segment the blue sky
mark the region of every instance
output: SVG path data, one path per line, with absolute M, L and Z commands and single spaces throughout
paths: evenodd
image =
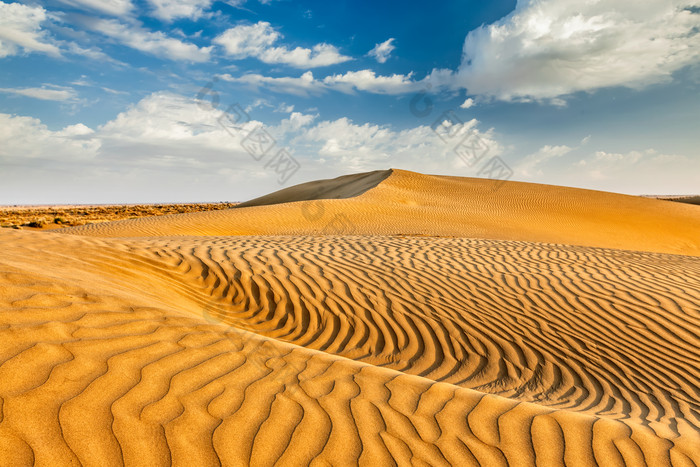
M 699 0 L 599 1 L 552 0 L 411 2 L 248 0 L 53 0 L 0 4 L 0 204 L 142 202 L 243 200 L 308 180 L 391 167 L 429 173 L 473 177 L 486 175 L 484 163 L 498 157 L 510 179 L 636 194 L 700 193 L 700 4 Z M 479 148 L 479 160 L 456 149 L 467 143 Z

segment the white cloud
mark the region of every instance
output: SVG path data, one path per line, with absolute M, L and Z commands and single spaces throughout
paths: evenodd
M 458 141 L 446 142 L 437 135 L 430 126 L 423 125 L 403 130 L 394 130 L 390 126 L 367 123 L 357 124 L 345 117 L 332 121 L 323 121 L 311 127 L 307 126 L 297 135 L 290 139 L 290 145 L 300 153 L 309 152 L 318 158 L 320 163 L 329 168 L 343 167 L 347 171 L 363 171 L 391 167 L 401 168 L 426 173 L 461 173 L 465 176 L 475 176 L 474 167 L 468 167 L 453 149 Z M 468 132 L 480 139 L 490 156 L 499 155 L 503 149 L 490 132 L 482 132 L 477 129 L 477 120 L 459 123 L 454 133 L 466 136 Z
M 311 71 L 307 71 L 299 77 L 270 77 L 258 74 L 248 74 L 237 77 L 226 74 L 218 76 L 223 80 L 245 84 L 255 88 L 264 87 L 276 92 L 307 96 L 311 94 L 318 94 L 331 90 L 347 93 L 362 91 L 378 94 L 396 95 L 414 92 L 429 88 L 435 90 L 447 87 L 452 73 L 448 70 L 433 70 L 430 75 L 418 81 L 412 79 L 412 74 L 377 75 L 373 70 L 349 71 L 343 74 L 330 75 L 322 79 L 316 79 Z
M 571 165 L 567 173 L 561 175 L 561 179 L 576 186 L 634 194 L 698 194 L 697 175 L 700 171 L 700 159 L 676 154 L 666 154 L 650 148 L 645 150 L 634 150 L 622 153 L 599 150 L 587 155 Z M 577 177 L 572 177 L 572 171 Z
M 335 89 L 347 93 L 356 90 L 380 94 L 400 94 L 417 91 L 425 84 L 411 80 L 412 75 L 394 74 L 390 76 L 377 76 L 375 72 L 371 70 L 361 70 L 359 71 L 349 71 L 344 74 L 332 75 L 323 79 L 323 84 L 329 88 Z
M 92 193 L 101 196 L 105 193 L 124 197 L 126 192 L 133 201 L 156 199 L 240 199 L 278 189 L 275 172 L 265 168 L 266 159 L 257 161 L 240 146 L 248 131 L 262 123 L 253 121 L 243 125 L 243 130 L 229 127 L 228 131 L 220 125 L 222 113 L 203 102 L 170 93 L 155 93 L 145 98 L 102 126 L 94 130 L 80 123 L 55 131 L 50 130 L 37 119 L 0 114 L 0 162 L 13 170 L 0 173 L 0 196 L 7 200 L 16 199 L 19 187 L 31 181 L 54 191 L 64 189 L 86 202 L 82 186 L 89 182 L 94 184 Z M 474 174 L 460 162 L 450 145 L 441 140 L 428 125 L 398 131 L 388 126 L 367 123 L 358 124 L 346 118 L 317 122 L 318 115 L 293 112 L 276 125 L 266 125 L 266 129 L 277 141 L 274 152 L 284 147 L 299 161 L 307 179 L 357 171 L 394 167 L 423 171 Z M 478 133 L 498 152 L 498 145 L 489 133 Z M 476 120 L 462 124 L 463 129 L 476 131 Z M 58 182 L 56 170 L 63 174 Z
M 0 58 L 21 53 L 40 52 L 56 57 L 60 57 L 64 53 L 79 55 L 95 60 L 120 65 L 124 64 L 112 59 L 95 47 L 84 48 L 73 42 L 60 41 L 50 37 L 42 27 L 43 23 L 54 20 L 53 26 L 55 29 L 58 16 L 48 12 L 40 6 L 29 6 L 18 3 L 5 3 L 0 0 Z M 63 27 L 64 32 L 71 35 L 80 35 L 75 31 Z
M 222 80 L 244 84 L 255 88 L 264 87 L 276 92 L 304 96 L 322 93 L 325 89 L 321 82 L 315 80 L 311 71 L 307 71 L 299 77 L 270 77 L 258 74 L 246 74 L 239 77 L 235 77 L 228 74 L 218 75 Z
M 59 0 L 63 3 L 76 7 L 82 7 L 98 11 L 99 12 L 115 16 L 124 16 L 130 13 L 133 8 L 133 5 L 130 0 Z
M 35 7 L 16 3 L 5 3 L 0 1 L 0 58 L 17 54 L 21 51 L 28 52 L 39 52 L 55 56 L 60 56 L 59 49 L 47 36 L 41 25 L 48 17 L 45 9 L 40 6 Z
M 160 92 L 146 97 L 110 121 L 94 130 L 80 123 L 57 131 L 51 131 L 37 119 L 26 117 L 1 114 L 0 143 L 2 157 L 18 160 L 27 157 L 41 157 L 60 160 L 69 152 L 60 148 L 68 148 L 72 151 L 77 148 L 76 157 L 98 158 L 106 163 L 118 164 L 127 162 L 137 165 L 146 166 L 160 160 L 188 160 L 200 158 L 202 163 L 215 159 L 245 154 L 240 145 L 240 137 L 230 134 L 217 122 L 222 114 L 204 103 L 179 95 Z M 252 120 L 249 127 L 261 124 Z
M 294 112 L 295 106 L 293 105 L 287 105 L 286 103 L 282 103 L 278 105 L 278 107 L 273 111 L 281 113 L 286 113 L 290 114 Z
M 167 36 L 162 31 L 152 32 L 137 26 L 128 26 L 117 21 L 101 19 L 90 25 L 92 29 L 114 39 L 134 49 L 160 57 L 176 60 L 183 60 L 195 62 L 202 62 L 209 59 L 211 47 L 197 47 L 196 45 L 178 40 Z
M 273 78 L 256 74 L 233 79 L 257 86 L 265 86 L 274 91 L 306 95 L 332 89 L 347 93 L 358 91 L 387 94 L 399 94 L 416 92 L 429 85 L 432 92 L 465 89 L 479 101 L 486 99 L 529 102 L 538 101 L 565 107 L 567 95 L 577 92 L 617 86 L 640 88 L 671 79 L 675 71 L 700 62 L 700 13 L 685 0 L 651 0 L 644 2 L 621 0 L 616 2 L 563 0 L 519 0 L 515 11 L 498 22 L 472 30 L 465 39 L 462 62 L 458 70 L 434 70 L 420 81 L 414 80 L 411 73 L 379 76 L 372 70 L 352 71 L 311 80 L 310 76 Z M 329 46 L 328 60 L 321 60 L 322 54 L 313 55 L 314 50 L 273 46 L 282 36 L 267 23 L 260 22 L 254 25 L 233 27 L 214 40 L 235 58 L 256 57 L 268 63 L 284 63 L 305 68 L 338 62 L 336 48 Z M 381 62 L 385 61 L 393 49 L 392 38 L 377 45 L 369 54 Z M 466 99 L 461 108 L 468 108 L 475 104 L 475 99 Z
M 106 148 L 129 146 L 133 148 L 133 154 L 164 156 L 177 156 L 189 158 L 194 154 L 200 154 L 207 151 L 220 155 L 233 151 L 242 152 L 237 140 L 224 130 L 218 122 L 221 112 L 213 109 L 203 102 L 198 102 L 190 98 L 169 93 L 159 92 L 145 98 L 98 129 L 97 135 L 104 141 L 109 143 Z
M 467 98 L 460 106 L 460 108 L 464 109 L 468 109 L 474 106 L 475 105 L 475 101 L 471 98 Z
M 206 15 L 204 13 L 212 4 L 213 0 L 148 0 L 154 9 L 154 16 L 167 21 L 171 21 L 178 18 L 187 18 L 196 20 Z
M 331 165 L 342 164 L 352 170 L 363 170 L 378 163 L 383 166 L 395 152 L 390 152 L 390 149 L 395 149 L 396 135 L 389 127 L 369 124 L 357 125 L 347 118 L 341 118 L 334 121 L 324 121 L 305 131 L 295 142 L 300 143 L 319 143 L 317 150 L 318 155 Z
M 274 30 L 268 22 L 259 22 L 252 25 L 240 25 L 229 29 L 214 39 L 214 43 L 221 45 L 229 55 L 235 58 L 240 59 L 252 56 L 256 57 L 280 38 L 280 33 Z
M 183 165 L 202 170 L 215 169 L 227 165 L 256 169 L 260 163 L 249 156 L 240 145 L 246 131 L 239 134 L 227 132 L 218 124 L 222 113 L 201 102 L 170 93 L 155 93 L 143 99 L 104 125 L 93 130 L 82 124 L 73 125 L 58 131 L 50 131 L 36 119 L 2 114 L 0 140 L 4 149 L 1 155 L 19 160 L 27 157 L 62 160 L 70 153 L 79 158 L 89 158 L 118 170 L 127 170 L 164 165 L 179 166 Z M 393 165 L 415 170 L 437 169 L 443 164 L 459 168 L 460 163 L 452 147 L 439 138 L 428 125 L 396 131 L 389 126 L 368 123 L 358 124 L 347 118 L 315 123 L 317 115 L 293 112 L 278 124 L 265 127 L 277 139 L 279 147 L 288 146 L 299 158 L 318 161 L 322 170 L 340 171 L 369 170 Z M 474 120 L 460 125 L 464 131 L 476 131 L 494 148 L 495 153 L 501 150 L 490 134 L 479 133 Z M 244 127 L 248 130 L 262 123 L 251 121 Z
M 272 45 L 284 36 L 271 27 L 270 23 L 262 21 L 252 25 L 240 25 L 229 29 L 214 39 L 214 43 L 223 47 L 227 54 L 236 59 L 241 59 L 249 57 L 253 57 L 269 64 L 284 64 L 299 68 L 311 68 L 338 64 L 351 60 L 351 57 L 342 55 L 335 46 L 324 43 L 314 45 L 311 49 L 307 48 L 297 47 L 291 50 L 284 46 L 276 47 Z
M 395 39 L 391 38 L 384 42 L 376 44 L 374 48 L 368 52 L 368 55 L 375 58 L 379 63 L 385 63 L 391 54 L 395 47 L 392 43 Z
M 600 1 L 558 0 L 518 0 L 516 11 L 494 24 L 481 27 L 469 33 L 464 44 L 462 64 L 456 76 L 456 84 L 465 88 L 471 93 L 503 100 L 547 100 L 579 91 L 591 91 L 602 87 L 623 86 L 638 88 L 668 80 L 673 72 L 698 61 L 700 57 L 700 14 L 690 13 L 687 0 L 649 0 L 642 2 L 634 0 Z M 561 105 L 562 100 L 553 103 Z
M 323 43 L 314 45 L 311 49 L 299 47 L 290 50 L 285 47 L 272 47 L 264 50 L 257 58 L 266 63 L 271 64 L 286 64 L 298 68 L 310 68 L 333 65 L 345 62 L 352 59 L 350 57 L 341 55 L 335 46 Z
M 262 123 L 252 121 L 238 128 L 220 126 L 222 112 L 188 97 L 163 92 L 150 95 L 102 126 L 92 129 L 80 123 L 52 131 L 37 119 L 0 113 L 0 161 L 5 169 L 0 174 L 0 197 L 8 202 L 55 202 L 60 199 L 74 202 L 206 200 L 241 200 L 279 188 L 274 171 L 265 167 L 270 158 L 255 160 L 240 145 L 248 131 Z M 427 124 L 400 130 L 387 125 L 354 122 L 347 118 L 319 121 L 317 115 L 293 112 L 278 124 L 264 126 L 276 141 L 275 150 L 286 147 L 302 166 L 300 173 L 290 183 L 348 173 L 391 167 L 445 175 L 479 176 L 479 164 L 469 165 L 454 152 L 455 141 L 445 142 Z M 697 175 L 700 171 L 700 160 L 651 150 L 622 152 L 588 151 L 563 145 L 544 147 L 514 167 L 519 178 L 529 175 L 539 182 L 633 193 L 697 193 Z M 488 148 L 488 157 L 504 154 L 504 149 L 492 131 L 481 131 L 476 120 L 456 124 L 455 134 L 471 134 L 480 138 L 482 146 Z M 26 183 L 46 188 L 47 198 L 26 198 L 42 192 L 34 189 L 27 196 Z
M 128 95 L 131 93 L 124 91 L 114 90 L 114 89 L 106 87 L 100 87 L 102 90 L 110 94 L 117 95 Z
M 16 163 L 33 159 L 52 159 L 59 162 L 82 161 L 95 158 L 100 147 L 100 141 L 92 137 L 93 131 L 82 124 L 72 125 L 58 131 L 51 131 L 37 119 L 28 117 L 16 116 L 0 113 L 0 161 Z M 29 180 L 23 180 L 24 184 Z
M 97 48 L 93 47 L 88 48 L 84 48 L 80 46 L 74 42 L 68 42 L 70 43 L 65 43 L 66 49 L 69 53 L 83 56 L 95 61 L 103 62 L 108 62 L 113 64 L 117 66 L 126 66 L 126 64 L 122 62 L 116 60 L 110 57 Z
M 700 158 L 661 152 L 655 149 L 635 150 L 624 152 L 607 151 L 603 149 L 589 150 L 590 138 L 586 137 L 576 146 L 558 145 L 546 145 L 534 153 L 525 157 L 514 165 L 514 180 L 542 183 L 638 195 L 643 194 L 698 194 L 697 175 L 700 171 Z
M 306 128 L 319 116 L 312 114 L 304 114 L 300 112 L 292 112 L 288 118 L 282 120 L 276 127 L 272 127 L 271 130 L 275 135 L 281 138 L 286 138 L 291 134 L 299 132 L 302 128 Z
M 217 120 L 222 114 L 190 98 L 166 93 L 156 93 L 145 98 L 101 127 L 92 129 L 80 123 L 53 131 L 34 118 L 0 114 L 0 195 L 7 202 L 107 202 L 235 200 L 243 194 L 230 188 L 244 185 L 249 193 L 256 189 L 262 165 L 247 154 L 241 146 L 241 136 L 222 129 Z M 275 174 L 264 171 L 272 186 L 276 185 Z M 27 192 L 28 183 L 34 188 Z
M 522 179 L 530 181 L 534 181 L 544 175 L 543 165 L 552 159 L 561 157 L 571 152 L 574 149 L 565 145 L 556 146 L 546 145 L 535 153 L 525 157 L 514 168 L 515 174 Z
M 35 88 L 0 88 L 0 93 L 5 93 L 19 95 L 43 100 L 56 101 L 72 101 L 76 100 L 77 96 L 76 92 L 71 88 L 61 87 L 57 87 L 54 89 L 43 87 L 39 88 L 33 87 Z

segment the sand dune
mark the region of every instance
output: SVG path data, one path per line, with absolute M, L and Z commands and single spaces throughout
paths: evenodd
M 74 234 L 0 230 L 0 464 L 257 465 L 386 465 L 700 465 L 700 259 L 696 253 L 698 212 L 693 207 L 603 193 L 512 183 L 478 201 L 484 182 L 395 171 L 374 173 L 308 186 L 298 191 L 311 200 L 278 204 L 296 191 L 277 193 L 239 209 L 134 220 L 70 229 Z M 352 221 L 354 235 L 277 235 L 279 230 L 307 228 L 307 234 L 322 233 L 301 211 L 304 207 Z M 589 223 L 583 212 L 600 221 L 600 229 L 558 244 L 519 239 L 445 234 L 473 223 L 501 237 L 517 233 L 522 237 L 553 236 L 562 238 Z M 269 235 L 201 236 L 222 229 L 252 230 L 267 217 Z M 400 228 L 413 226 L 413 234 L 387 235 L 396 218 L 415 212 Z M 518 189 L 530 208 L 506 225 L 497 224 L 516 211 Z M 575 244 L 617 242 L 628 248 L 614 249 Z M 373 208 L 391 200 L 382 217 Z M 658 253 L 677 248 L 687 255 Z M 634 237 L 630 225 L 643 230 Z M 493 202 L 495 214 L 484 211 Z M 588 197 L 593 206 L 580 207 Z
M 357 197 L 381 183 L 393 173 L 390 169 L 372 172 L 342 176 L 332 180 L 322 180 L 310 182 L 290 187 L 237 205 L 237 208 L 261 206 L 304 201 L 335 199 L 344 199 Z
M 646 251 L 700 256 L 700 217 L 697 206 L 595 191 L 517 182 L 498 182 L 493 180 L 425 175 L 394 169 L 386 179 L 386 172 L 372 172 L 349 180 L 343 178 L 301 185 L 249 202 L 252 206 L 220 211 L 135 219 L 100 225 L 87 225 L 66 229 L 64 233 L 111 237 L 142 236 L 205 235 L 422 235 L 529 241 Z M 268 205 L 285 197 L 294 202 Z M 363 194 L 347 199 L 335 199 L 359 192 Z

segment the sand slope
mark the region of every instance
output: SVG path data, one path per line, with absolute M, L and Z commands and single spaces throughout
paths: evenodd
M 55 232 L 0 231 L 0 465 L 445 465 L 700 465 L 700 267 L 697 207 L 611 194 L 519 183 L 505 184 L 495 193 L 490 181 L 426 176 L 397 170 L 371 173 L 293 187 L 232 210 L 117 222 Z
M 249 206 L 223 211 L 145 218 L 65 229 L 64 233 L 110 237 L 141 236 L 201 235 L 426 235 L 544 242 L 700 256 L 700 207 L 603 192 L 517 182 L 499 182 L 483 179 L 424 175 L 395 169 L 390 174 L 382 171 L 297 186 L 249 202 Z M 268 205 L 286 199 L 294 202 Z
M 77 463 L 146 465 L 241 464 L 359 464 L 509 465 L 690 465 L 700 463 L 700 382 L 698 348 L 700 326 L 700 258 L 507 241 L 384 237 L 244 237 L 108 239 L 5 230 L 0 236 L 4 254 L 0 262 L 0 455 L 3 465 L 66 465 Z
M 382 170 L 365 173 L 353 174 L 339 177 L 335 179 L 314 181 L 297 185 L 239 204 L 236 208 L 263 206 L 302 201 L 337 199 L 344 199 L 358 197 L 379 184 L 392 175 L 392 170 Z

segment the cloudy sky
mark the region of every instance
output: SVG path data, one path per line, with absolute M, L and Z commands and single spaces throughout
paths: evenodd
M 142 202 L 244 200 L 304 181 L 390 167 L 455 176 L 489 176 L 485 161 L 499 160 L 502 173 L 514 180 L 572 186 L 634 194 L 700 194 L 700 0 L 473 0 L 432 2 L 241 0 L 53 0 L 6 3 L 0 0 L 0 204 Z

